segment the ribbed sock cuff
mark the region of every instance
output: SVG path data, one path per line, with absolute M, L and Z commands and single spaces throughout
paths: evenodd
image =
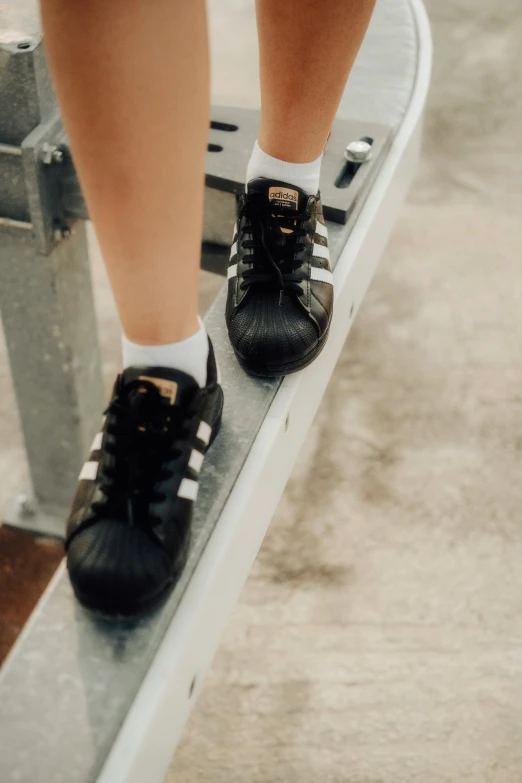
M 322 154 L 314 161 L 306 163 L 292 163 L 280 160 L 269 155 L 262 150 L 256 140 L 247 169 L 247 185 L 250 180 L 260 177 L 278 180 L 287 184 L 291 184 L 300 188 L 310 195 L 316 195 L 319 189 L 322 158 Z
M 124 368 L 131 366 L 151 366 L 166 367 L 180 370 L 192 376 L 201 388 L 207 384 L 207 366 L 209 346 L 207 333 L 202 321 L 198 318 L 200 327 L 196 333 L 181 341 L 169 344 L 155 345 L 142 345 L 131 341 L 123 334 L 122 339 L 123 363 Z

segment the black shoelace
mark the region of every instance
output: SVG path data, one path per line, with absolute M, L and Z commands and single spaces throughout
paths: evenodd
M 155 483 L 170 478 L 174 471 L 161 467 L 162 462 L 179 458 L 183 453 L 181 448 L 175 445 L 186 435 L 186 424 L 197 412 L 190 407 L 166 406 L 158 389 L 151 381 L 136 379 L 126 384 L 113 399 L 105 412 L 107 416 L 107 435 L 111 436 L 104 449 L 107 458 L 102 461 L 100 490 L 104 496 L 103 500 L 92 505 L 96 516 L 124 518 L 132 525 L 154 524 L 158 521 L 148 511 L 149 503 L 162 502 L 165 498 L 164 493 L 154 490 Z
M 302 241 L 308 231 L 299 224 L 311 218 L 308 211 L 290 215 L 286 213 L 282 214 L 274 210 L 264 194 L 252 194 L 247 197 L 238 217 L 238 223 L 244 216 L 248 222 L 243 229 L 248 233 L 252 233 L 254 238 L 243 242 L 242 247 L 252 252 L 243 255 L 243 262 L 251 264 L 250 269 L 246 270 L 240 287 L 244 290 L 254 284 L 260 283 L 264 284 L 277 282 L 279 287 L 279 303 L 282 304 L 285 292 L 293 292 L 299 296 L 303 294 L 300 284 L 303 278 L 296 270 L 301 266 L 302 262 L 294 256 L 306 248 L 306 244 Z M 281 229 L 287 229 L 290 233 L 286 233 Z

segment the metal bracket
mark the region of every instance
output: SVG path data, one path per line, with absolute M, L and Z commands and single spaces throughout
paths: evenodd
M 392 126 L 368 122 L 337 118 L 333 124 L 322 163 L 321 194 L 326 219 L 346 225 L 357 202 L 365 197 L 391 143 L 394 131 Z M 221 106 L 214 106 L 212 110 L 213 121 L 211 126 L 209 150 L 206 167 L 206 183 L 208 187 L 236 194 L 244 192 L 246 166 L 258 134 L 259 112 L 255 110 Z M 347 160 L 345 156 L 346 149 L 355 141 L 361 141 L 371 146 L 371 156 L 355 163 Z
M 17 168 L 19 181 L 21 166 L 25 188 L 18 195 L 19 206 L 16 214 L 6 214 L 7 218 L 30 221 L 36 238 L 38 252 L 48 254 L 57 241 L 68 235 L 68 220 L 89 218 L 59 114 L 55 113 L 36 127 L 21 144 L 21 160 L 9 149 L 7 155 L 0 146 L 0 164 Z M 206 196 L 203 240 L 215 246 L 228 246 L 235 217 L 236 196 L 244 191 L 246 167 L 258 132 L 259 114 L 257 110 L 215 106 L 213 110 L 206 165 Z M 392 140 L 393 130 L 391 126 L 336 118 L 327 144 L 322 165 L 321 191 L 326 219 L 346 225 L 356 206 L 364 200 Z M 204 251 L 202 257 L 203 267 L 214 271 L 221 270 L 215 253 Z M 28 207 L 23 209 L 24 197 Z M 14 192 L 11 183 L 10 196 Z
M 69 235 L 70 231 L 65 215 L 60 192 L 60 180 L 65 157 L 65 149 L 58 140 L 64 133 L 59 115 L 55 113 L 51 118 L 40 124 L 26 137 L 21 146 L 27 198 L 30 216 L 38 252 L 47 255 L 58 241 Z
M 47 256 L 58 240 L 68 235 L 68 228 L 60 195 L 60 182 L 59 169 L 64 160 L 64 152 L 56 142 L 58 135 L 63 132 L 59 115 L 54 113 L 50 118 L 36 126 L 20 145 L 0 144 L 0 226 L 33 231 L 36 240 L 37 252 Z

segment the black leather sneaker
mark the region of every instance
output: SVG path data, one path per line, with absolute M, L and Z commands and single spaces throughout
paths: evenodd
M 188 552 L 193 505 L 197 495 L 199 474 L 205 453 L 218 433 L 224 401 L 210 340 L 207 385 L 201 389 L 192 377 L 180 371 L 158 367 L 129 367 L 117 378 L 101 431 L 95 436 L 88 462 L 84 464 L 68 521 L 66 542 L 67 564 L 74 592 L 82 604 L 107 616 L 130 616 L 138 614 L 154 605 L 173 584 L 183 568 Z
M 240 197 L 228 272 L 228 291 L 226 318 L 230 340 L 241 365 L 252 375 L 270 377 L 284 375 L 304 368 L 315 359 L 325 344 L 333 312 L 333 276 L 330 268 L 327 232 L 323 216 L 320 195 L 310 196 L 295 186 L 264 178 L 258 178 L 248 182 L 248 193 Z

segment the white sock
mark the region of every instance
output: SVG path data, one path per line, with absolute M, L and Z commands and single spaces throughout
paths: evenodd
M 299 187 L 309 195 L 316 195 L 319 188 L 322 154 L 314 161 L 307 163 L 293 163 L 282 161 L 267 154 L 260 148 L 257 139 L 247 168 L 247 185 L 250 180 L 259 177 L 263 177 L 276 180 Z
M 207 363 L 209 350 L 207 333 L 201 319 L 197 318 L 201 327 L 195 334 L 181 341 L 173 343 L 160 345 L 143 345 L 132 342 L 122 335 L 123 362 L 124 369 L 130 366 L 154 366 L 165 367 L 180 370 L 192 376 L 200 387 L 205 387 L 207 380 Z

